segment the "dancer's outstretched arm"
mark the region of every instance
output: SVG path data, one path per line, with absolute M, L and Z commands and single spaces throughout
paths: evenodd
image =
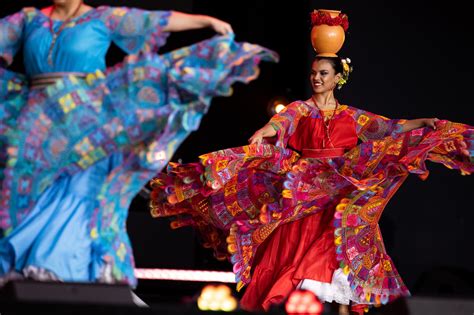
M 169 32 L 176 32 L 196 29 L 207 28 L 211 28 L 219 34 L 224 35 L 233 33 L 232 26 L 228 23 L 213 17 L 205 15 L 189 14 L 181 12 L 176 11 L 172 11 L 168 24 L 164 29 L 164 31 Z
M 436 129 L 436 122 L 439 121 L 437 118 L 420 118 L 422 119 L 418 119 L 408 120 L 404 123 L 402 128 L 402 132 L 407 132 L 412 130 L 415 129 L 423 127 L 430 127 L 434 129 Z
M 271 137 L 275 136 L 277 132 L 271 124 L 268 124 L 263 127 L 255 132 L 253 136 L 248 140 L 250 144 L 261 144 L 263 139 L 264 138 Z

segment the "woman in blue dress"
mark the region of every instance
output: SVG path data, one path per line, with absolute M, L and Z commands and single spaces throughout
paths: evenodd
M 104 6 L 93 8 L 78 0 L 54 0 L 52 6 L 44 9 L 28 8 L 0 20 L 0 216 L 0 283 L 17 276 L 41 280 L 124 283 L 135 286 L 133 254 L 126 231 L 127 213 L 131 200 L 146 182 L 165 166 L 178 146 L 199 124 L 214 96 L 229 96 L 233 82 L 249 82 L 257 77 L 259 60 L 277 61 L 277 54 L 257 45 L 234 42 L 231 25 L 212 17 L 169 11 L 152 11 Z M 161 55 L 157 54 L 158 49 L 165 44 L 168 33 L 207 27 L 214 29 L 219 35 L 208 40 Z M 111 68 L 105 67 L 105 55 L 112 41 L 128 54 L 123 62 Z M 6 69 L 15 54 L 22 46 L 26 75 L 12 72 Z

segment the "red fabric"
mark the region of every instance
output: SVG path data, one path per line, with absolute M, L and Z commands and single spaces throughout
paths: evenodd
M 255 259 L 252 279 L 245 292 L 240 302 L 243 308 L 249 310 L 268 310 L 272 304 L 281 303 L 296 287 L 302 278 L 331 283 L 333 273 L 338 267 L 335 254 L 333 219 L 334 217 L 335 205 L 319 213 L 283 225 L 276 229 L 258 249 Z M 325 133 L 321 118 L 303 117 L 300 122 L 295 132 L 289 139 L 289 145 L 295 150 L 300 152 L 304 149 L 322 149 L 322 139 Z M 331 122 L 330 135 L 332 143 L 336 148 L 353 148 L 357 143 L 357 135 L 354 119 L 343 111 Z
M 291 148 L 301 153 L 303 149 L 312 149 L 333 148 L 328 142 L 322 119 L 309 116 L 301 118 L 294 134 L 289 138 L 288 145 Z M 329 124 L 329 133 L 331 141 L 335 148 L 351 149 L 357 145 L 358 137 L 356 129 L 356 123 L 353 117 L 342 109 Z
M 350 308 L 350 314 L 353 315 L 364 315 L 365 311 L 368 306 L 367 304 L 352 304 Z
M 303 149 L 302 152 L 302 157 L 305 158 L 329 158 L 338 157 L 342 156 L 345 152 L 344 148 L 330 148 L 326 149 Z

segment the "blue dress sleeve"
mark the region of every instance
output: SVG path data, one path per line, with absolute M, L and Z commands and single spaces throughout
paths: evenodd
M 166 43 L 168 32 L 163 32 L 168 23 L 172 11 L 148 11 L 134 8 L 118 7 L 103 7 L 103 11 L 101 17 L 109 30 L 110 30 L 113 42 L 127 53 L 132 54 L 144 51 L 151 51 L 155 52 Z
M 0 66 L 7 66 L 11 64 L 14 56 L 20 48 L 22 43 L 24 26 L 26 18 L 26 12 L 23 10 L 19 12 L 1 19 L 0 20 Z

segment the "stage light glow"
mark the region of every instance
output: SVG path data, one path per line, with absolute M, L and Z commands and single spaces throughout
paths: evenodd
M 275 113 L 279 113 L 286 107 L 285 105 L 280 103 L 281 104 L 277 104 L 275 107 Z
M 290 295 L 287 300 L 285 304 L 285 310 L 287 314 L 307 314 L 318 315 L 322 313 L 323 309 L 322 303 L 319 300 L 311 291 L 303 290 L 294 290 Z
M 275 96 L 268 102 L 267 109 L 268 114 L 272 116 L 282 111 L 289 103 L 289 102 L 285 96 Z
M 198 308 L 203 311 L 206 311 L 210 309 L 209 305 L 209 301 L 203 298 L 204 297 L 199 297 L 197 301 Z
M 238 304 L 236 299 L 234 298 L 226 298 L 221 304 L 221 310 L 227 312 L 231 312 L 238 308 L 237 307 Z
M 230 288 L 224 285 L 206 285 L 202 290 L 200 295 L 197 301 L 198 308 L 203 311 L 211 310 L 212 311 L 223 311 L 230 312 L 236 309 L 238 304 L 236 298 L 232 294 Z
M 209 282 L 236 283 L 235 279 L 235 275 L 231 272 L 212 271 L 192 270 L 163 269 L 146 269 L 136 268 L 135 271 L 135 275 L 138 279 L 151 280 L 165 280 L 186 281 Z

